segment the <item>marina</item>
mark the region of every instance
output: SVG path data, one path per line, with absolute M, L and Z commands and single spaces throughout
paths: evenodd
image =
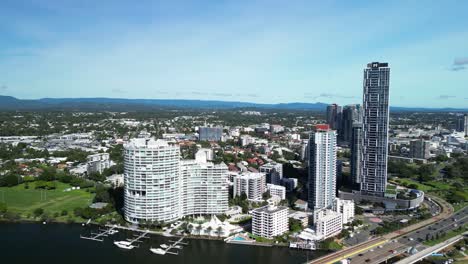
M 133 239 L 129 239 L 122 241 L 114 241 L 114 244 L 118 247 L 124 249 L 132 249 L 139 246 L 132 245 L 135 243 L 141 243 L 143 239 L 148 238 L 149 238 L 149 236 L 145 236 L 149 233 L 146 231 L 139 235 L 134 235 L 134 237 Z
M 183 245 L 188 245 L 188 243 L 184 242 L 183 241 L 184 238 L 183 237 L 175 241 L 168 241 L 172 243 L 171 245 L 162 244 L 161 243 L 160 248 L 150 248 L 150 251 L 156 254 L 161 255 L 170 254 L 174 255 L 178 255 L 179 254 L 178 252 L 170 251 L 172 249 L 179 249 L 179 250 L 183 248 Z
M 103 242 L 103 238 L 114 234 L 118 232 L 118 230 L 116 230 L 116 227 L 110 227 L 109 229 L 99 230 L 99 232 L 91 232 L 91 236 L 86 236 L 80 235 L 80 238 L 83 239 L 91 240 L 101 242 Z

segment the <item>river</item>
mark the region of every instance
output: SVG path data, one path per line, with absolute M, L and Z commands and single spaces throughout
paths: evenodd
M 88 235 L 94 227 L 83 227 L 79 225 L 55 224 L 44 225 L 27 223 L 0 223 L 0 263 L 16 264 L 29 263 L 48 263 L 80 264 L 103 263 L 119 264 L 130 263 L 135 264 L 158 263 L 176 264 L 183 263 L 198 264 L 239 263 L 243 264 L 256 263 L 282 264 L 291 263 L 303 263 L 308 259 L 313 259 L 324 253 L 293 250 L 283 247 L 265 247 L 227 244 L 222 241 L 198 240 L 193 239 L 187 240 L 190 244 L 184 247 L 177 256 L 173 255 L 155 255 L 149 251 L 150 246 L 156 247 L 163 243 L 168 243 L 169 238 L 153 235 L 142 243 L 139 248 L 128 251 L 120 249 L 113 245 L 113 241 L 132 237 L 132 233 L 120 231 L 118 234 L 105 238 L 104 242 L 99 242 L 81 239 L 79 234 Z

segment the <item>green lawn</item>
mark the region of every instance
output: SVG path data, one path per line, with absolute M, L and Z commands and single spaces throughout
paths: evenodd
M 448 190 L 452 188 L 453 188 L 450 184 L 438 181 L 430 181 L 426 183 L 426 184 L 438 190 Z
M 415 184 L 417 187 L 417 189 L 425 192 L 431 190 L 435 189 L 434 188 L 430 186 L 424 184 L 418 183 L 418 182 L 411 179 L 405 178 L 400 178 L 397 180 L 400 184 L 404 185 Z
M 18 213 L 24 218 L 33 215 L 33 211 L 38 208 L 42 208 L 47 215 L 52 216 L 56 213 L 60 214 L 63 210 L 67 210 L 69 216 L 56 218 L 59 220 L 64 220 L 73 216 L 73 209 L 77 207 L 84 207 L 89 206 L 93 199 L 94 195 L 84 190 L 74 190 L 66 192 L 64 190 L 71 187 L 70 185 L 58 182 L 56 190 L 46 190 L 34 189 L 34 183 L 29 184 L 30 189 L 25 189 L 23 184 L 12 187 L 0 187 L 0 202 L 3 202 L 7 204 L 9 212 Z

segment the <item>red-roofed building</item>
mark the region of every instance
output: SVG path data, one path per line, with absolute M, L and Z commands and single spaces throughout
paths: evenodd
M 330 130 L 330 126 L 327 124 L 319 124 L 315 125 L 315 130 L 320 130 L 324 131 L 323 130 L 327 131 Z

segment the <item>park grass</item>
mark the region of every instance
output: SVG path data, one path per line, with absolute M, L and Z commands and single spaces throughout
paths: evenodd
M 64 190 L 71 187 L 70 185 L 64 183 L 56 182 L 56 190 L 46 190 L 34 189 L 34 183 L 29 184 L 30 189 L 25 189 L 25 183 L 12 187 L 0 187 L 0 202 L 4 202 L 7 206 L 9 212 L 20 214 L 21 219 L 30 219 L 35 209 L 42 208 L 47 216 L 60 215 L 54 218 L 59 221 L 64 221 L 68 219 L 81 220 L 73 216 L 73 209 L 80 207 L 86 207 L 90 205 L 95 195 L 85 190 L 73 190 L 65 192 Z M 68 212 L 68 216 L 60 216 L 61 212 L 65 210 Z
M 426 192 L 434 189 L 434 187 L 428 185 L 422 184 L 418 182 L 411 179 L 404 178 L 400 178 L 396 181 L 403 185 L 408 185 L 413 184 L 417 186 L 416 190 L 417 189 Z
M 438 181 L 430 181 L 426 183 L 425 184 L 427 185 L 434 188 L 434 189 L 441 190 L 449 190 L 453 188 L 450 184 Z

